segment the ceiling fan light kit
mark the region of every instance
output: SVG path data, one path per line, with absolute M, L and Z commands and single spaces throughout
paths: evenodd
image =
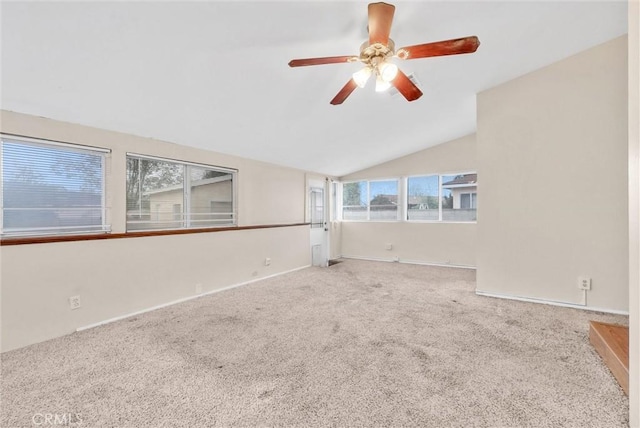
M 355 81 L 358 87 L 363 88 L 366 84 L 372 73 L 372 69 L 370 67 L 366 67 L 356 72 L 352 75 L 353 80 Z
M 389 38 L 395 7 L 390 4 L 381 2 L 368 4 L 368 20 L 369 40 L 361 44 L 359 56 L 340 56 L 302 59 L 295 59 L 289 62 L 290 67 L 343 63 L 360 61 L 366 66 L 353 74 L 351 79 L 347 83 L 329 103 L 335 105 L 342 104 L 351 93 L 357 88 L 363 88 L 373 74 L 376 78 L 376 92 L 382 92 L 393 86 L 404 96 L 407 101 L 414 101 L 422 96 L 420 89 L 393 63 L 388 60 L 392 58 L 407 60 L 430 57 L 471 53 L 476 51 L 480 43 L 476 36 L 415 45 L 403 47 L 396 50 L 394 41 Z
M 385 81 L 382 77 L 378 75 L 376 79 L 376 83 L 375 90 L 377 92 L 383 92 L 387 90 L 391 87 L 391 82 Z

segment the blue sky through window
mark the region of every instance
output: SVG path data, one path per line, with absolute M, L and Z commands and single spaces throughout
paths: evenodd
M 438 178 L 437 174 L 432 176 L 410 177 L 408 180 L 408 196 L 438 196 Z
M 376 181 L 370 182 L 370 193 L 369 197 L 371 201 L 380 195 L 398 195 L 398 180 L 390 180 L 388 181 Z

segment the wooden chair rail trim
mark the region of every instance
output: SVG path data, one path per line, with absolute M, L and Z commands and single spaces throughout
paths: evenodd
M 134 231 L 123 233 L 110 233 L 56 236 L 26 237 L 7 238 L 0 239 L 0 246 L 50 243 L 99 240 L 147 237 L 174 235 L 180 235 L 202 233 L 210 233 L 232 231 L 263 229 L 289 227 L 307 226 L 311 223 L 290 223 L 286 224 L 275 224 L 208 228 L 161 230 Z

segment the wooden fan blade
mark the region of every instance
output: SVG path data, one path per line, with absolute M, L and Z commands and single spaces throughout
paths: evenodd
M 296 59 L 292 60 L 287 64 L 291 67 L 307 66 L 318 65 L 330 64 L 351 62 L 359 60 L 357 56 L 335 56 L 333 57 L 307 58 L 308 59 Z
M 338 93 L 331 101 L 330 104 L 335 105 L 342 104 L 347 98 L 358 86 L 352 77 L 347 83 Z
M 401 59 L 407 60 L 420 58 L 472 53 L 476 51 L 480 43 L 476 36 L 461 38 L 404 47 L 397 50 L 396 55 Z
M 377 3 L 372 3 L 368 5 L 368 20 L 369 44 L 380 43 L 387 47 L 395 9 L 395 6 L 382 2 Z
M 397 89 L 408 101 L 412 101 L 416 100 L 422 96 L 423 94 L 419 88 L 400 70 L 398 70 L 397 74 L 393 81 L 391 82 Z

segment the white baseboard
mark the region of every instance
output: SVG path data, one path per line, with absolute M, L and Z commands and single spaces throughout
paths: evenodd
M 625 311 L 587 306 L 572 303 L 555 301 L 549 300 L 516 296 L 487 292 L 476 290 L 476 295 L 503 299 L 550 305 L 590 311 L 629 316 L 629 312 Z
M 477 268 L 474 266 L 453 264 L 444 262 L 432 262 L 411 260 L 401 259 L 395 259 L 368 257 L 350 256 L 346 256 L 344 255 L 339 258 L 349 259 L 371 261 L 378 261 L 383 262 L 398 263 L 420 265 L 430 266 L 447 267 L 467 269 L 475 270 Z
M 130 317 L 139 315 L 159 309 L 163 308 L 188 301 L 216 293 L 247 285 L 256 282 L 290 273 L 310 267 L 311 265 L 304 266 L 285 271 L 267 276 L 254 279 L 213 290 L 179 299 L 130 313 L 105 320 L 85 326 L 77 328 L 76 332 L 82 331 L 125 319 Z

